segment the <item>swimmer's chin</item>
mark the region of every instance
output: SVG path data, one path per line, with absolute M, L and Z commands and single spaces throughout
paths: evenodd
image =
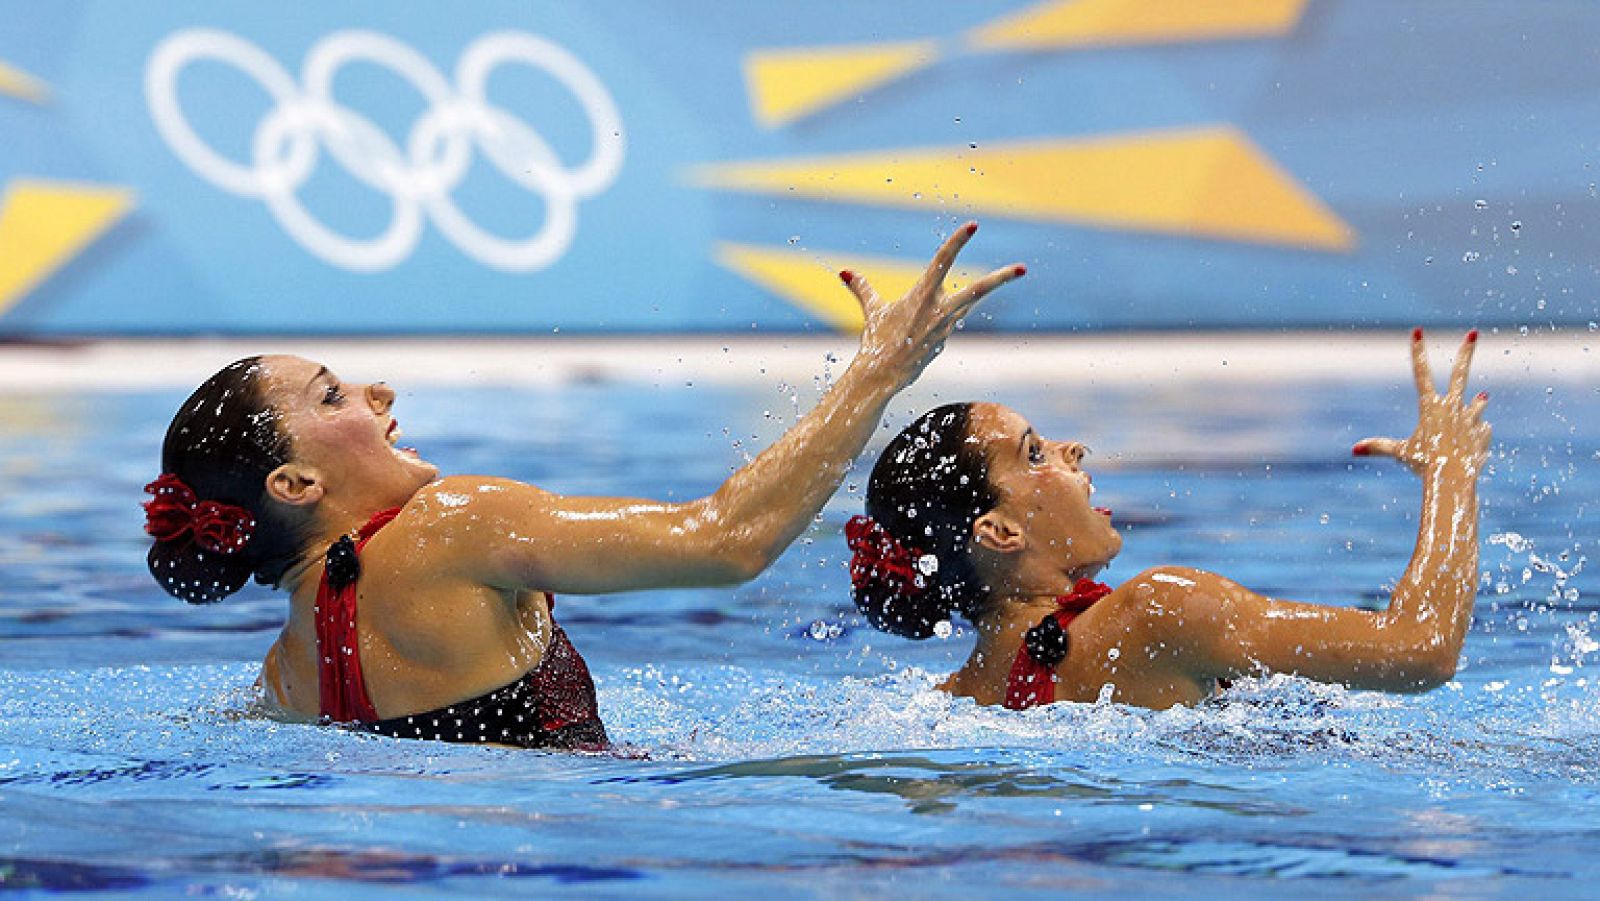
M 420 464 L 432 467 L 433 465 L 423 458 L 418 450 L 414 447 L 408 446 L 392 445 L 388 448 L 395 457 L 410 464 Z
M 1076 568 L 1074 578 L 1080 578 L 1097 579 L 1103 571 L 1107 569 L 1121 550 L 1120 535 L 1117 546 L 1111 550 L 1104 560 L 1081 567 Z
M 1074 582 L 1079 579 L 1087 579 L 1096 580 L 1104 570 L 1108 568 L 1110 560 L 1083 568 L 1072 571 L 1071 580 Z
M 390 451 L 394 457 L 409 467 L 423 469 L 426 473 L 425 479 L 419 487 L 431 484 L 440 478 L 440 470 L 437 465 L 422 457 L 419 451 L 415 447 L 391 446 Z

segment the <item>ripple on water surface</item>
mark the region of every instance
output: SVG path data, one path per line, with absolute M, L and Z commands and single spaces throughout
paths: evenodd
M 366 883 L 458 881 L 500 876 L 526 884 L 717 877 L 733 888 L 799 872 L 827 882 L 853 870 L 870 883 L 907 868 L 966 875 L 1002 868 L 1013 886 L 1067 872 L 1135 871 L 1220 877 L 1438 881 L 1490 877 L 1561 883 L 1591 870 L 1576 855 L 1596 837 L 1588 814 L 1596 795 L 1600 726 L 1595 687 L 1575 681 L 1528 691 L 1450 688 L 1419 700 L 1349 692 L 1286 678 L 1244 682 L 1225 701 L 1162 713 L 1114 705 L 1057 705 L 1021 713 L 975 706 L 932 689 L 933 678 L 916 668 L 868 679 L 816 679 L 722 666 L 671 672 L 655 666 L 601 671 L 602 703 L 626 755 L 565 755 L 398 741 L 261 718 L 250 711 L 250 665 L 0 673 L 0 797 L 18 816 L 0 829 L 8 844 L 58 853 L 13 861 L 13 878 L 55 887 L 160 884 L 176 879 L 343 879 Z M 151 835 L 161 835 L 160 860 L 148 859 Z M 1542 804 L 1544 818 L 1526 818 L 1528 800 Z M 95 862 L 78 872 L 63 859 Z
M 1239 683 L 1223 702 L 1167 712 L 1070 703 L 1020 713 L 977 707 L 931 688 L 959 660 L 969 636 L 911 644 L 869 632 L 848 607 L 840 527 L 860 506 L 859 487 L 839 492 L 815 527 L 763 578 L 739 590 L 562 599 L 558 615 L 593 666 L 609 726 L 628 754 L 589 756 L 397 741 L 266 719 L 250 712 L 256 662 L 281 624 L 282 603 L 256 590 L 203 610 L 163 598 L 143 573 L 138 508 L 175 395 L 11 399 L 0 413 L 0 888 L 239 891 L 422 884 L 474 894 L 546 894 L 552 886 L 595 886 L 603 894 L 978 892 L 1254 893 L 1290 881 L 1296 895 L 1355 882 L 1363 893 L 1580 893 L 1599 880 L 1600 688 L 1589 675 L 1599 650 L 1586 513 L 1600 503 L 1600 419 L 1576 417 L 1541 385 L 1495 385 L 1497 453 L 1483 484 L 1483 582 L 1458 682 L 1422 697 L 1386 697 L 1279 679 Z M 1097 487 L 1129 537 L 1112 581 L 1156 563 L 1203 564 L 1268 593 L 1330 603 L 1381 605 L 1415 539 L 1416 481 L 1393 468 L 1344 458 L 1355 437 L 1407 429 L 1416 409 L 1407 389 L 1327 384 L 1276 392 L 1050 390 L 1005 396 L 1045 434 L 1087 440 Z M 606 385 L 568 392 L 424 391 L 401 397 L 407 432 L 449 471 L 490 471 L 564 491 L 681 498 L 702 494 L 777 427 L 761 411 L 791 409 L 786 391 L 678 393 Z

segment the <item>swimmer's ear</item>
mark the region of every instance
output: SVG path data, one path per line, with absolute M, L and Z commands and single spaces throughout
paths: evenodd
M 293 506 L 305 506 L 315 504 L 321 500 L 325 492 L 316 470 L 290 463 L 277 467 L 266 477 L 266 490 L 269 497 L 278 502 Z
M 991 511 L 979 517 L 973 524 L 973 541 L 976 546 L 1000 553 L 1014 553 L 1024 550 L 1027 545 L 1026 537 L 1018 524 L 1011 519 L 995 511 Z

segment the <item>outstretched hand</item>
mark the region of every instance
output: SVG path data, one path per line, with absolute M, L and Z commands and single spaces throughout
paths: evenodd
M 948 237 L 918 281 L 897 303 L 883 300 L 863 276 L 846 269 L 839 276 L 860 301 L 865 322 L 858 354 L 876 365 L 888 366 L 905 384 L 915 379 L 940 351 L 955 325 L 985 296 L 998 287 L 1025 274 L 1026 268 L 1019 263 L 997 269 L 961 290 L 946 295 L 943 284 L 958 255 L 979 226 L 969 221 Z
M 1419 398 L 1419 423 L 1414 433 L 1403 441 L 1385 437 L 1373 437 L 1357 442 L 1351 451 L 1357 455 L 1392 456 L 1420 475 L 1431 462 L 1453 460 L 1465 465 L 1470 473 L 1477 474 L 1487 454 L 1492 429 L 1481 419 L 1489 396 L 1481 392 L 1469 403 L 1464 402 L 1470 364 L 1478 335 L 1475 329 L 1468 333 L 1456 355 L 1446 393 L 1442 396 L 1437 393 L 1430 370 L 1420 328 L 1413 330 L 1411 348 L 1414 375 Z

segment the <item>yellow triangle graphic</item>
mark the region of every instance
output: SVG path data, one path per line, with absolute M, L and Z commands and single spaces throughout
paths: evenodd
M 85 248 L 132 208 L 135 196 L 130 189 L 21 179 L 12 181 L 0 203 L 0 315 Z
M 722 242 L 715 247 L 714 258 L 718 264 L 761 286 L 822 319 L 840 331 L 858 333 L 864 325 L 859 304 L 851 290 L 840 281 L 837 273 L 842 269 L 850 269 L 863 275 L 882 298 L 898 299 L 912 288 L 925 270 L 927 263 L 833 251 L 800 251 Z M 956 290 L 973 279 L 970 270 L 952 270 L 946 282 L 946 290 Z
M 0 62 L 0 94 L 7 95 L 34 103 L 45 103 L 49 93 L 44 83 L 25 72 Z
M 937 41 L 921 41 L 850 46 L 753 51 L 745 56 L 743 66 L 753 113 L 759 123 L 769 128 L 779 126 L 845 100 L 904 74 L 930 64 L 937 54 Z
M 987 145 L 981 148 L 899 150 L 777 162 L 706 166 L 692 175 L 703 186 L 741 191 L 924 210 L 957 215 L 988 215 L 1343 251 L 1353 246 L 1354 234 L 1345 223 L 1232 127 L 1095 137 L 1085 140 Z
M 1299 21 L 1306 0 L 1051 0 L 983 26 L 968 35 L 970 45 L 987 49 L 1048 49 L 1265 37 L 1285 34 Z

